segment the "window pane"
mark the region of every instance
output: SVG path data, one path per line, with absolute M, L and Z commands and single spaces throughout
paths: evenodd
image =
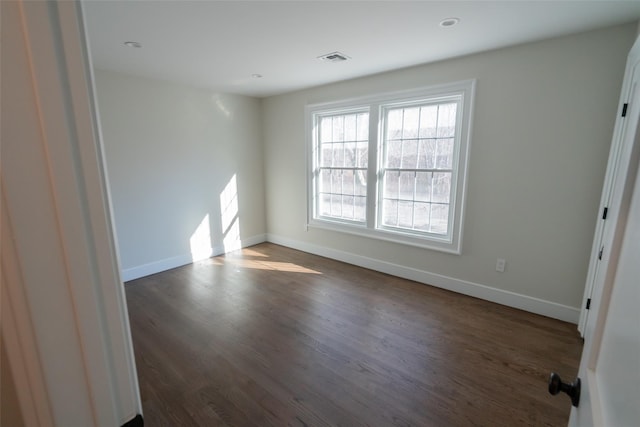
M 402 136 L 402 132 L 403 118 L 402 109 L 388 110 L 386 127 L 387 131 L 387 140 L 391 140 L 400 139 Z
M 355 170 L 349 169 L 335 170 L 329 170 L 325 169 L 320 171 L 320 175 L 318 192 L 318 206 L 317 211 L 319 215 L 332 217 L 340 219 L 354 220 L 363 222 L 366 217 L 366 170 Z M 354 196 L 355 192 L 359 194 Z
M 354 215 L 354 198 L 351 196 L 342 196 L 342 217 L 346 219 L 353 219 Z
M 436 140 L 432 139 L 423 139 L 419 141 L 418 164 L 417 168 L 426 169 L 431 169 L 435 168 L 436 142 Z
M 344 117 L 344 141 L 356 141 L 356 114 L 351 114 L 353 115 L 348 115 Z
M 335 167 L 342 167 L 344 164 L 344 144 L 340 143 L 336 143 L 334 144 L 333 145 L 333 159 L 332 166 Z
M 451 169 L 453 165 L 454 138 L 448 138 L 446 139 L 437 139 L 437 145 L 436 168 L 441 169 Z
M 354 211 L 354 219 L 358 221 L 365 221 L 366 217 L 366 198 L 364 197 L 357 197 L 357 195 L 354 199 L 355 206 Z
M 387 171 L 385 175 L 384 198 L 389 199 L 397 199 L 399 195 L 399 184 L 400 172 Z
M 331 196 L 331 215 L 333 216 L 340 217 L 342 214 L 342 200 L 340 195 L 334 195 L 336 194 L 332 195 Z
M 397 226 L 398 220 L 398 202 L 395 200 L 391 200 L 385 199 L 383 203 L 383 225 L 392 226 Z
M 344 167 L 356 167 L 356 150 L 355 152 L 356 144 L 353 142 L 346 142 L 343 144 L 344 152 Z
M 451 173 L 446 173 L 434 173 L 432 185 L 433 189 L 432 194 L 432 202 L 441 203 L 450 203 L 451 179 Z
M 457 102 L 442 103 L 415 107 L 395 108 L 387 110 L 384 146 L 384 166 L 383 205 L 382 222 L 386 225 L 427 232 L 447 233 L 449 204 L 451 200 L 451 184 L 454 159 Z M 449 170 L 447 172 L 433 173 L 433 169 Z M 388 169 L 405 169 L 407 171 L 393 172 Z
M 328 194 L 322 194 L 319 200 L 319 205 L 318 210 L 320 214 L 326 216 L 330 215 L 331 211 L 331 202 L 330 197 L 332 197 Z
M 357 167 L 361 167 L 364 168 L 368 167 L 368 142 L 359 142 L 357 145 Z
M 332 117 L 322 117 L 320 120 L 320 143 L 332 142 Z
M 356 137 L 358 141 L 368 141 L 369 127 L 369 117 L 368 113 L 357 114 L 357 133 Z
M 320 171 L 320 185 L 319 192 L 322 193 L 327 193 L 331 192 L 331 171 L 329 170 L 324 169 Z
M 357 170 L 355 173 L 355 194 L 361 196 L 366 196 L 366 191 L 367 193 L 366 186 L 366 170 Z
M 333 132 L 333 141 L 335 142 L 344 140 L 344 116 L 334 116 L 333 119 L 333 124 L 332 128 Z
M 447 233 L 449 205 L 431 204 L 431 219 L 430 230 L 432 233 L 443 234 Z
M 401 166 L 402 146 L 402 140 L 396 140 L 394 141 L 390 141 L 387 143 L 386 162 L 386 167 L 391 168 L 398 168 Z
M 354 193 L 354 172 L 351 170 L 344 170 L 342 174 L 342 194 L 349 195 L 353 195 Z
M 413 224 L 413 202 L 405 201 L 398 201 L 398 226 L 405 228 L 412 228 Z
M 341 192 L 341 171 L 339 170 L 332 170 L 331 173 L 331 193 L 336 194 L 340 194 Z
M 438 112 L 438 105 L 433 105 L 431 106 L 425 106 L 421 108 L 419 138 L 432 138 L 436 137 L 436 133 Z
M 432 172 L 418 172 L 416 175 L 416 187 L 415 200 L 418 201 L 429 202 L 431 199 L 431 184 Z
M 330 167 L 332 164 L 332 150 L 333 144 L 329 143 L 326 143 L 321 145 L 320 159 L 320 167 Z
M 431 204 L 427 203 L 418 203 L 418 202 L 414 204 L 414 223 L 413 228 L 420 231 L 429 231 L 430 209 Z
M 414 188 L 415 182 L 414 180 L 415 176 L 415 172 L 400 172 L 399 187 L 399 199 L 406 200 L 413 200 L 414 192 Z M 386 195 L 385 195 L 387 197 L 391 197 Z
M 438 119 L 438 126 L 437 137 L 453 137 L 455 133 L 456 116 L 457 104 L 453 103 L 451 104 L 443 104 L 439 106 Z
M 402 136 L 404 139 L 411 138 L 418 138 L 418 132 L 420 113 L 420 108 L 416 107 L 414 108 L 406 108 L 400 111 L 404 111 L 403 124 L 403 131 Z
M 402 153 L 401 168 L 414 169 L 417 167 L 418 143 L 418 140 L 413 139 L 404 141 L 402 149 Z

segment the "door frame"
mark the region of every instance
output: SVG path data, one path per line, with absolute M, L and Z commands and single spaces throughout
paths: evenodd
M 2 45 L 3 77 L 6 66 L 13 79 L 3 87 L 3 106 L 17 106 L 23 115 L 14 115 L 2 125 L 1 211 L 2 215 L 2 337 L 25 425 L 32 426 L 73 425 L 112 427 L 122 425 L 142 413 L 140 397 L 123 284 L 121 277 L 96 106 L 94 84 L 84 25 L 82 5 L 79 1 L 22 2 L 2 2 L 2 37 L 12 41 Z

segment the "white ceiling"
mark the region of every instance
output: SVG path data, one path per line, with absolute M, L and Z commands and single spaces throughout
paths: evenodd
M 330 1 L 94 1 L 84 2 L 91 54 L 96 67 L 210 88 L 217 91 L 262 97 L 294 90 L 468 54 L 633 21 L 640 19 L 640 1 Z M 337 63 L 321 61 L 316 57 L 338 50 L 352 58 L 348 61 Z M 439 21 L 450 17 L 460 18 L 460 24 L 449 28 L 439 27 Z M 124 46 L 125 41 L 137 41 L 144 47 L 136 49 Z M 264 78 L 252 78 L 252 74 L 261 74 Z

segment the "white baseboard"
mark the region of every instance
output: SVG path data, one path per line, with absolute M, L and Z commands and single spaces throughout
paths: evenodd
M 580 313 L 580 309 L 561 304 L 484 285 L 429 272 L 334 249 L 315 245 L 267 233 L 267 241 L 298 250 L 333 259 L 377 271 L 415 281 L 515 308 L 568 322 L 577 324 Z
M 133 267 L 122 270 L 121 274 L 123 282 L 125 282 L 189 264 L 194 262 L 192 254 L 188 253 Z M 241 240 L 238 245 L 227 248 L 223 245 L 217 245 L 211 248 L 209 256 L 215 256 L 234 251 L 238 249 L 255 245 L 266 241 L 266 234 L 259 234 L 261 235 L 252 236 Z
M 190 253 L 181 255 L 156 261 L 138 266 L 133 267 L 122 270 L 121 275 L 122 281 L 125 282 L 150 275 L 188 264 L 192 262 L 192 256 Z

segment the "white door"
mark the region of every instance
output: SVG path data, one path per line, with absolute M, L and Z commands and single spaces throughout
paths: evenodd
M 604 254 L 611 254 L 611 248 L 618 225 L 618 220 L 622 218 L 621 214 L 624 210 L 622 206 L 626 179 L 632 166 L 632 159 L 633 139 L 628 137 L 633 135 L 635 128 L 629 125 L 634 121 L 634 116 L 628 110 L 633 107 L 632 98 L 638 82 L 638 70 L 640 66 L 640 36 L 629 53 L 623 82 L 618 110 L 601 198 L 588 271 L 583 299 L 582 309 L 578 325 L 578 329 L 584 338 L 587 334 L 587 325 L 589 318 L 591 302 L 595 293 L 602 288 L 602 283 L 608 275 L 608 270 L 611 265 L 602 258 Z
M 584 329 L 585 343 L 578 376 L 581 380 L 581 394 L 578 408 L 573 406 L 569 426 L 596 426 L 617 427 L 640 426 L 640 174 L 637 174 L 640 148 L 640 61 L 635 60 L 627 70 L 626 80 L 630 81 L 628 105 L 625 119 L 617 131 L 624 146 L 628 148 L 628 169 L 624 175 L 619 174 L 612 193 L 619 198 L 619 211 L 616 215 L 616 224 L 608 231 L 606 239 L 602 241 L 603 252 L 591 295 L 593 300 Z

